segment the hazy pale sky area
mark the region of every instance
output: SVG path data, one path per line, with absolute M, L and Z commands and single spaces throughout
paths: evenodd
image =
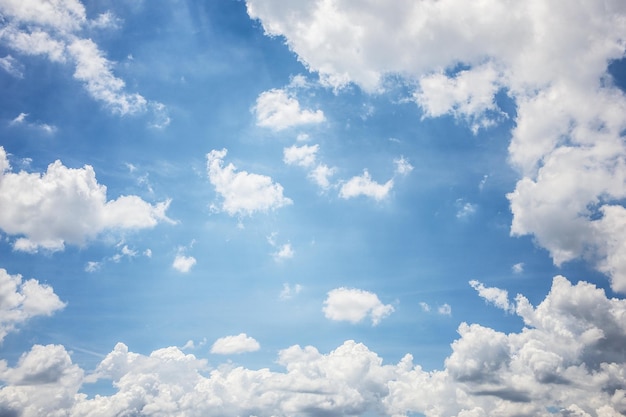
M 626 4 L 625 0 L 289 0 L 0 0 L 0 417 L 375 417 L 616 417 L 626 415 Z

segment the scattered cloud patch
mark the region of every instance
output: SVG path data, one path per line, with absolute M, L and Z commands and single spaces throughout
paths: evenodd
M 319 164 L 313 169 L 309 172 L 308 177 L 310 179 L 318 186 L 323 190 L 329 189 L 331 185 L 330 179 L 336 172 L 336 168 L 328 166 L 324 164 Z
M 232 354 L 237 354 L 249 352 L 254 352 L 260 350 L 260 344 L 253 338 L 244 333 L 234 336 L 228 336 L 217 339 L 211 347 L 211 353 L 227 355 Z
M 467 202 L 462 199 L 457 199 L 456 203 L 457 209 L 456 217 L 459 219 L 466 219 L 470 217 L 476 213 L 477 209 L 477 205 L 472 203 Z
M 287 283 L 284 283 L 281 291 L 278 297 L 282 300 L 288 300 L 299 294 L 302 291 L 303 287 L 299 284 L 291 285 Z
M 54 134 L 57 130 L 56 126 L 50 125 L 45 123 L 35 122 L 30 122 L 26 121 L 28 114 L 22 112 L 8 123 L 12 126 L 23 126 L 27 128 L 39 131 L 49 135 Z
M 268 176 L 251 173 L 244 171 L 237 171 L 235 166 L 231 163 L 224 166 L 224 159 L 227 153 L 226 148 L 220 151 L 214 150 L 207 154 L 207 171 L 209 179 L 215 190 L 223 199 L 221 209 L 230 215 L 249 216 L 258 211 L 264 212 L 276 209 L 292 203 L 290 199 L 283 196 L 283 188 L 280 184 L 276 183 Z
M 66 304 L 60 300 L 57 294 L 55 294 L 53 288 L 44 284 L 40 284 L 36 279 L 23 280 L 21 275 L 11 275 L 4 269 L 0 267 L 0 344 L 8 334 L 14 330 L 20 325 L 32 318 L 38 316 L 50 316 L 55 312 L 64 308 Z
M 386 305 L 381 302 L 376 294 L 366 291 L 358 289 L 353 289 L 341 287 L 328 292 L 327 297 L 324 303 L 323 311 L 326 318 L 335 321 L 347 321 L 354 324 L 359 322 L 369 316 L 373 326 L 379 325 L 380 321 L 394 312 L 394 308 L 391 304 Z
M 419 304 L 422 310 L 422 311 L 426 312 L 430 312 L 431 311 L 431 307 L 425 302 L 420 302 Z
M 313 111 L 304 109 L 301 109 L 299 101 L 291 94 L 285 90 L 281 89 L 272 89 L 261 93 L 257 99 L 254 109 L 256 116 L 258 126 L 267 127 L 277 131 L 283 130 L 292 127 L 301 125 L 322 123 L 325 119 L 324 113 L 320 110 Z
M 414 168 L 404 156 L 401 156 L 393 161 L 396 166 L 395 170 L 396 174 L 403 175 L 408 175 Z
M 519 274 L 523 273 L 524 269 L 524 264 L 525 263 L 521 262 L 513 265 L 511 269 L 513 273 L 518 274 Z
M 438 307 L 438 314 L 443 315 L 451 316 L 452 312 L 451 306 L 448 304 L 446 303 Z
M 22 2 L 11 1 L 0 4 L 0 9 L 5 19 L 5 27 L 0 34 L 0 42 L 19 54 L 30 55 L 43 55 L 53 62 L 72 62 L 75 67 L 74 78 L 83 83 L 86 90 L 94 99 L 101 102 L 113 112 L 122 115 L 146 112 L 154 103 L 148 101 L 138 93 L 129 93 L 125 91 L 125 82 L 113 74 L 114 63 L 108 60 L 93 40 L 79 36 L 82 29 L 90 27 L 95 28 L 114 28 L 119 22 L 109 11 L 99 15 L 97 19 L 92 21 L 87 19 L 85 8 L 81 3 L 73 0 L 52 3 L 38 0 L 29 0 Z M 13 75 L 21 76 L 22 72 L 13 57 L 9 55 L 1 61 L 0 66 Z
M 14 58 L 10 55 L 0 58 L 0 68 L 6 72 L 14 77 L 19 78 L 23 78 L 23 66 Z
M 316 154 L 319 149 L 319 145 L 304 145 L 300 146 L 294 145 L 290 147 L 283 149 L 283 161 L 288 165 L 296 165 L 304 167 L 309 167 L 315 164 L 316 158 Z
M 388 195 L 393 186 L 393 180 L 390 180 L 383 184 L 378 183 L 372 180 L 368 171 L 365 169 L 362 175 L 353 177 L 341 186 L 339 194 L 341 198 L 348 199 L 360 196 L 364 196 L 372 198 L 378 201 L 385 199 Z
M 127 230 L 151 228 L 162 222 L 173 222 L 166 215 L 170 200 L 153 205 L 134 195 L 121 196 L 114 200 L 107 200 L 106 187 L 98 183 L 93 168 L 88 165 L 76 169 L 66 167 L 58 160 L 49 165 L 45 173 L 12 172 L 4 148 L 0 147 L 0 204 L 3 208 L 0 212 L 0 228 L 10 235 L 22 235 L 14 243 L 14 250 L 33 252 L 43 249 L 51 251 L 63 250 L 66 243 L 81 245 L 106 230 Z M 29 212 L 29 216 L 22 215 Z
M 511 313 L 515 311 L 515 305 L 509 302 L 508 293 L 506 290 L 501 289 L 494 287 L 485 287 L 483 284 L 476 280 L 469 281 L 469 285 L 477 291 L 479 296 L 489 303 L 507 312 Z

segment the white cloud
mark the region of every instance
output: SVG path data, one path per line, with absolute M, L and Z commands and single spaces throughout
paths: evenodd
M 0 68 L 11 75 L 17 78 L 23 78 L 23 69 L 17 60 L 10 55 L 0 58 Z
M 515 309 L 515 305 L 509 302 L 508 293 L 506 290 L 501 289 L 494 287 L 485 287 L 483 284 L 476 280 L 470 280 L 469 283 L 471 287 L 475 289 L 478 293 L 478 295 L 486 301 L 507 312 L 513 312 Z
M 521 274 L 524 270 L 524 264 L 525 263 L 521 262 L 513 265 L 512 268 L 511 267 L 513 273 L 517 274 Z
M 445 303 L 443 305 L 439 306 L 437 311 L 440 315 L 444 315 L 451 316 L 452 312 L 451 306 L 449 304 Z
M 310 179 L 317 185 L 324 190 L 327 190 L 330 186 L 330 178 L 336 173 L 336 169 L 328 166 L 324 164 L 318 164 L 314 169 L 309 172 L 308 177 Z
M 27 122 L 26 119 L 28 116 L 28 114 L 23 112 L 10 121 L 9 125 L 14 126 L 21 125 L 29 128 L 41 131 L 47 134 L 51 134 L 55 133 L 57 129 L 56 126 L 50 125 L 45 123 L 35 122 Z
M 287 300 L 292 298 L 296 295 L 297 295 L 301 292 L 303 288 L 300 284 L 296 284 L 292 286 L 288 283 L 284 283 L 283 288 L 279 294 L 279 298 L 282 300 Z
M 252 369 L 227 363 L 208 369 L 207 362 L 173 347 L 158 349 L 147 355 L 132 352 L 120 342 L 89 375 L 73 363 L 63 346 L 35 346 L 12 367 L 0 360 L 0 408 L 5 414 L 29 417 L 48 415 L 92 416 L 95 409 L 102 415 L 157 414 L 165 411 L 184 417 L 210 417 L 240 415 L 273 416 L 306 415 L 346 416 L 371 414 L 397 416 L 421 414 L 427 417 L 448 416 L 462 417 L 575 415 L 597 417 L 619 416 L 625 412 L 626 362 L 623 351 L 626 340 L 626 300 L 607 298 L 603 290 L 584 282 L 574 285 L 557 275 L 546 298 L 536 307 L 520 294 L 516 298 L 516 313 L 525 323 L 521 330 L 505 333 L 477 324 L 460 323 L 457 337 L 441 370 L 425 371 L 408 353 L 396 363 L 384 363 L 383 359 L 363 344 L 348 340 L 329 353 L 322 353 L 312 346 L 292 346 L 279 351 L 276 363 L 283 369 Z M 233 341 L 224 350 L 226 354 L 256 349 L 254 339 L 243 334 L 220 339 Z M 83 383 L 103 381 L 113 384 L 113 393 L 88 397 L 79 393 Z
M 298 165 L 304 167 L 308 167 L 312 166 L 315 162 L 316 158 L 316 154 L 319 149 L 319 145 L 306 145 L 300 146 L 294 145 L 290 147 L 283 149 L 283 160 L 286 164 L 291 165 Z
M 290 243 L 286 243 L 286 244 L 281 245 L 277 251 L 273 253 L 273 256 L 276 261 L 280 261 L 293 258 L 293 257 L 295 253 Z
M 6 0 L 0 3 L 0 11 L 7 20 L 6 24 L 0 32 L 0 42 L 20 53 L 28 55 L 43 55 L 53 62 L 62 62 L 71 61 L 75 66 L 74 77 L 83 83 L 89 94 L 95 99 L 105 104 L 111 111 L 122 115 L 145 112 L 149 110 L 156 115 L 155 127 L 165 127 L 170 121 L 163 103 L 149 102 L 138 93 L 126 93 L 124 81 L 114 75 L 112 70 L 114 65 L 91 39 L 78 37 L 82 29 L 89 26 L 96 28 L 108 27 L 113 29 L 118 22 L 111 13 L 105 12 L 93 21 L 87 20 L 84 7 L 79 1 L 67 0 L 51 2 L 40 0 L 28 0 L 22 1 Z M 0 63 L 8 72 L 22 75 L 13 58 L 9 56 Z
M 390 315 L 394 310 L 393 305 L 386 305 L 381 302 L 376 294 L 366 291 L 358 289 L 352 289 L 341 287 L 328 292 L 327 297 L 324 303 L 323 311 L 326 318 L 336 321 L 348 321 L 352 323 L 357 323 L 369 316 L 374 326 L 380 323 L 380 321 Z
M 179 272 L 186 273 L 190 271 L 192 267 L 196 264 L 196 259 L 192 256 L 186 256 L 182 254 L 177 254 L 173 262 L 172 267 L 179 271 Z
M 421 308 L 424 312 L 430 312 L 431 309 L 429 305 L 425 302 L 420 302 L 419 304 Z
M 34 252 L 41 248 L 52 251 L 63 250 L 65 243 L 81 245 L 106 230 L 133 229 L 150 228 L 163 221 L 170 221 L 165 213 L 169 205 L 169 200 L 152 205 L 136 196 L 121 196 L 114 200 L 107 200 L 106 187 L 97 183 L 94 170 L 89 165 L 76 169 L 66 167 L 59 161 L 50 164 L 46 172 L 42 174 L 24 172 L 12 173 L 4 148 L 0 147 L 0 167 L 4 169 L 0 174 L 0 206 L 4 207 L 0 212 L 0 228 L 10 235 L 24 235 L 15 241 L 14 248 L 21 251 Z
M 272 89 L 261 93 L 257 99 L 254 109 L 257 119 L 257 125 L 270 128 L 277 131 L 283 130 L 287 128 L 301 125 L 321 123 L 325 120 L 324 113 L 320 110 L 313 111 L 300 108 L 300 104 L 298 100 L 286 91 L 281 89 Z
M 509 3 L 493 0 L 479 2 L 433 1 L 358 4 L 344 1 L 291 2 L 287 5 L 277 0 L 247 0 L 248 15 L 259 20 L 268 35 L 283 36 L 287 45 L 310 70 L 318 73 L 323 83 L 338 88 L 352 82 L 369 91 L 380 90 L 386 75 L 405 75 L 410 83 L 418 80 L 414 97 L 428 118 L 450 113 L 466 121 L 474 131 L 497 122 L 503 117 L 494 98 L 496 93 L 505 92 L 517 105 L 508 159 L 522 176 L 514 191 L 508 195 L 513 213 L 511 232 L 514 236 L 532 235 L 537 243 L 548 250 L 557 265 L 576 258 L 591 259 L 599 270 L 610 275 L 614 289 L 626 292 L 626 262 L 622 256 L 626 216 L 621 213 L 626 192 L 623 133 L 626 129 L 626 96 L 608 79 L 607 66 L 612 60 L 624 58 L 626 27 L 622 24 L 626 14 L 621 1 L 614 0 L 600 4 L 577 1 L 573 3 L 548 2 L 539 7 L 533 2 Z
M 393 161 L 396 166 L 395 172 L 398 174 L 403 175 L 408 175 L 414 168 L 404 156 L 400 156 L 402 157 L 397 158 Z
M 419 80 L 420 90 L 415 95 L 415 99 L 425 112 L 425 116 L 435 117 L 450 113 L 457 117 L 466 118 L 475 134 L 482 127 L 488 127 L 496 123 L 494 118 L 503 117 L 495 103 L 494 97 L 499 88 L 499 74 L 491 64 L 485 64 L 469 70 L 461 71 L 453 77 L 449 77 L 442 73 L 437 73 L 424 76 Z
M 364 170 L 363 175 L 353 177 L 342 185 L 340 191 L 340 197 L 347 199 L 357 197 L 363 195 L 374 199 L 378 201 L 385 199 L 388 195 L 393 186 L 393 180 L 389 180 L 384 184 L 380 184 L 372 180 L 370 175 L 367 170 Z
M 98 271 L 102 266 L 102 262 L 96 261 L 88 261 L 84 269 L 86 272 L 90 272 L 90 273 Z
M 283 188 L 279 183 L 274 183 L 270 177 L 243 171 L 236 172 L 236 168 L 231 162 L 224 167 L 223 159 L 227 153 L 226 148 L 220 151 L 214 150 L 207 154 L 207 170 L 210 181 L 214 186 L 216 191 L 223 199 L 222 210 L 232 216 L 237 215 L 241 216 L 246 215 L 250 216 L 255 212 L 273 210 L 292 203 L 290 199 L 283 196 Z
M 21 275 L 11 275 L 4 269 L 0 267 L 0 344 L 8 333 L 13 331 L 20 325 L 33 317 L 40 316 L 50 316 L 56 311 L 64 308 L 66 304 L 62 302 L 54 292 L 53 288 L 44 284 L 40 284 L 36 279 L 30 279 L 24 282 Z
M 469 217 L 476 213 L 477 205 L 472 203 L 466 202 L 462 199 L 457 199 L 456 203 L 457 209 L 456 217 L 459 219 L 464 219 Z
M 234 336 L 228 336 L 217 339 L 211 347 L 211 353 L 228 355 L 229 354 L 236 354 L 256 351 L 260 349 L 260 344 L 253 338 L 248 336 L 244 333 Z

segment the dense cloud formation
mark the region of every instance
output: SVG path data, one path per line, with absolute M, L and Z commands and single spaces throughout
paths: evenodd
M 150 228 L 163 221 L 171 221 L 166 215 L 170 200 L 153 205 L 134 195 L 121 196 L 114 200 L 107 200 L 106 187 L 97 182 L 93 168 L 88 165 L 78 169 L 67 168 L 58 160 L 48 166 L 47 172 L 43 173 L 12 172 L 4 147 L 0 148 L 0 229 L 10 235 L 18 236 L 13 245 L 15 250 L 30 252 L 35 252 L 41 248 L 51 251 L 63 250 L 66 243 L 81 245 L 105 230 Z
M 279 352 L 277 361 L 284 371 L 255 370 L 229 364 L 211 368 L 206 361 L 172 347 L 157 350 L 146 356 L 131 351 L 121 342 L 102 361 L 94 372 L 88 373 L 74 365 L 63 346 L 34 346 L 13 368 L 0 361 L 0 377 L 6 384 L 0 391 L 0 410 L 6 415 L 37 416 L 44 415 L 93 416 L 133 415 L 221 416 L 229 415 L 286 416 L 344 416 L 371 413 L 399 416 L 417 412 L 428 416 L 569 416 L 616 417 L 626 413 L 626 354 L 623 348 L 626 344 L 626 301 L 607 298 L 603 290 L 584 282 L 573 285 L 564 277 L 556 276 L 548 297 L 535 307 L 521 294 L 514 299 L 515 312 L 526 324 L 520 332 L 507 334 L 476 324 L 461 324 L 443 370 L 427 372 L 413 362 L 412 356 L 408 354 L 396 364 L 384 364 L 383 359 L 359 342 L 348 341 L 325 355 L 313 347 L 292 346 Z M 244 334 L 218 339 L 211 349 L 217 353 L 235 353 L 259 349 L 258 342 Z M 111 379 L 116 390 L 112 395 L 89 398 L 78 392 L 82 384 Z
M 548 249 L 556 265 L 580 257 L 591 258 L 598 269 L 611 277 L 614 290 L 626 291 L 626 265 L 623 233 L 626 228 L 626 209 L 619 203 L 626 195 L 626 167 L 623 156 L 626 152 L 622 133 L 626 128 L 626 98 L 621 90 L 614 87 L 607 73 L 608 62 L 624 57 L 626 33 L 624 2 L 617 0 L 598 2 L 593 0 L 512 2 L 508 1 L 459 2 L 454 0 L 398 1 L 392 5 L 382 2 L 357 3 L 345 0 L 283 3 L 275 0 L 247 0 L 248 14 L 259 20 L 268 35 L 284 37 L 287 44 L 310 69 L 318 73 L 323 83 L 339 89 L 352 82 L 369 91 L 382 90 L 387 76 L 398 74 L 417 86 L 413 97 L 426 118 L 449 114 L 468 122 L 474 131 L 491 126 L 506 117 L 496 104 L 495 95 L 503 90 L 516 102 L 517 112 L 509 150 L 511 163 L 522 175 L 516 187 L 508 196 L 514 216 L 511 231 L 513 236 L 533 235 L 539 245 Z M 386 193 L 365 177 L 356 177 L 342 195 L 347 197 L 360 193 L 376 198 Z

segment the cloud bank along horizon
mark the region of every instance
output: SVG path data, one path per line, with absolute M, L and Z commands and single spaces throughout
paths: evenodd
M 454 0 L 381 2 L 252 0 L 215 2 L 177 1 L 158 6 L 145 1 L 123 4 L 71 1 L 0 0 L 0 77 L 4 93 L 0 103 L 0 415 L 354 416 L 617 416 L 626 414 L 626 153 L 624 137 L 626 130 L 626 5 L 619 1 L 463 2 Z

